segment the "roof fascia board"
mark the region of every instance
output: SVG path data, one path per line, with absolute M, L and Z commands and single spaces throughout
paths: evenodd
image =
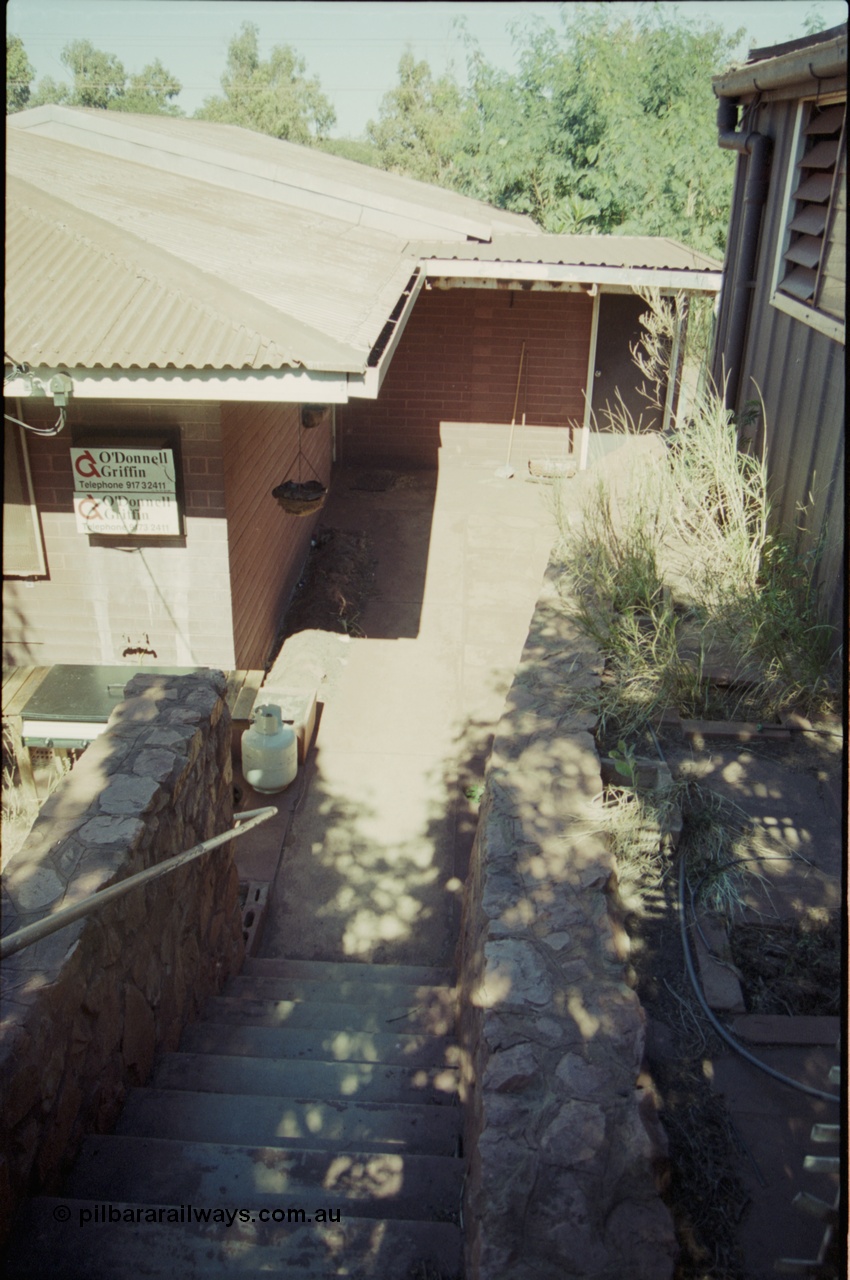
M 360 187 L 301 171 L 299 181 L 293 181 L 293 170 L 248 155 L 163 134 L 149 134 L 132 121 L 75 114 L 55 107 L 41 119 L 16 125 L 13 117 L 8 118 L 13 127 L 31 129 L 39 135 L 177 174 L 318 213 L 343 221 L 372 226 L 406 235 L 433 235 L 436 228 L 465 238 L 488 239 L 492 236 L 492 220 L 428 207 L 400 197 L 375 195 L 366 185 Z M 369 214 L 378 221 L 366 220 Z
M 694 292 L 717 293 L 721 287 L 722 271 L 692 271 L 685 269 L 665 269 L 530 263 L 486 262 L 471 260 L 429 260 L 421 260 L 421 265 L 429 280 L 440 278 L 464 280 L 475 282 L 491 280 L 516 281 L 519 288 L 523 282 L 562 282 L 580 285 L 595 284 L 620 284 L 632 287 L 653 287 L 683 289 Z
M 841 34 L 828 42 L 754 62 L 711 78 L 716 97 L 731 97 L 799 85 L 804 88 L 816 86 L 819 80 L 847 75 L 847 33 L 846 28 Z
M 349 397 L 347 375 L 303 370 L 263 371 L 245 370 L 227 371 L 204 371 L 48 368 L 34 368 L 25 376 L 9 380 L 4 387 L 4 397 L 44 398 L 33 384 L 34 380 L 46 385 L 59 373 L 71 376 L 73 387 L 69 405 L 72 413 L 75 400 L 89 399 L 218 401 L 345 404 Z
M 396 322 L 392 335 L 379 360 L 375 370 L 377 374 L 377 388 L 374 394 L 377 396 L 390 365 L 393 355 L 397 348 L 411 314 L 416 301 L 425 283 L 424 273 L 420 272 L 412 288 L 401 314 Z

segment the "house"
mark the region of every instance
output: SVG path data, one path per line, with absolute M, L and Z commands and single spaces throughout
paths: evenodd
M 838 626 L 843 616 L 845 329 L 846 239 L 846 112 L 847 25 L 782 45 L 752 50 L 745 64 L 712 79 L 718 102 L 718 142 L 739 152 L 712 373 L 718 385 L 725 384 L 728 407 L 736 413 L 743 438 L 756 450 L 765 447 L 775 516 L 779 527 L 790 535 L 804 524 L 808 532 L 799 545 L 804 548 L 821 545 L 817 575 L 829 619 Z
M 7 275 L 5 409 L 4 663 L 16 666 L 60 663 L 209 665 L 226 669 L 264 667 L 308 551 L 315 518 L 287 511 L 272 493 L 284 480 L 329 486 L 334 462 L 434 468 L 451 423 L 455 447 L 464 447 L 472 423 L 501 448 L 513 416 L 587 462 L 592 417 L 616 392 L 634 401 L 637 379 L 628 347 L 640 336 L 641 288 L 716 294 L 721 264 L 671 241 L 648 238 L 546 237 L 530 220 L 433 187 L 235 127 L 188 120 L 47 106 L 7 117 Z M 657 426 L 675 412 L 674 390 L 663 387 Z

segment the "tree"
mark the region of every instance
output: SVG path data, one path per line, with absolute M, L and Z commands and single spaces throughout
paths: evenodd
M 473 46 L 469 58 L 468 130 L 456 165 L 454 185 L 471 195 L 531 216 L 548 231 L 592 230 L 604 233 L 669 235 L 706 251 L 722 252 L 726 234 L 734 157 L 718 148 L 711 76 L 728 64 L 741 33 L 727 35 L 721 28 L 649 5 L 632 20 L 616 6 L 595 5 L 562 11 L 560 32 L 550 26 L 516 34 L 520 69 L 514 77 L 492 70 Z
M 327 153 L 362 164 L 378 168 L 381 167 L 378 156 L 373 145 L 366 140 L 353 138 L 326 138 L 315 141 L 316 148 Z
M 171 101 L 181 90 L 180 82 L 157 59 L 138 74 L 131 76 L 128 84 L 124 67 L 116 56 L 97 49 L 89 40 L 77 40 L 66 45 L 60 56 L 73 75 L 73 85 L 69 86 L 46 76 L 39 82 L 29 101 L 30 107 L 52 103 L 149 114 L 182 115 L 181 109 Z
M 827 29 L 827 22 L 822 12 L 819 7 L 815 6 L 807 11 L 803 21 L 803 30 L 805 35 L 811 36 Z
M 369 120 L 365 134 L 376 150 L 376 162 L 381 168 L 432 183 L 446 182 L 453 168 L 463 122 L 464 105 L 460 89 L 450 74 L 435 80 L 426 61 L 416 62 L 409 48 L 402 56 L 398 68 L 399 84 L 385 94 L 380 105 L 378 122 Z
M 157 60 L 145 67 L 140 74 L 131 76 L 126 90 L 122 96 L 113 98 L 107 105 L 111 109 L 141 114 L 153 114 L 179 116 L 183 114 L 182 109 L 171 100 L 181 92 L 182 84 Z
M 70 104 L 72 95 L 68 86 L 48 76 L 41 79 L 33 92 L 28 105 L 34 107 L 49 104 Z
M 229 43 L 226 69 L 221 81 L 224 97 L 210 97 L 195 114 L 196 118 L 238 125 L 297 143 L 307 144 L 325 137 L 335 120 L 334 108 L 322 92 L 318 79 L 306 79 L 306 64 L 289 45 L 274 46 L 268 60 L 262 61 L 259 56 L 258 29 L 253 23 L 243 23 L 239 33 Z
M 75 40 L 66 45 L 60 56 L 63 63 L 73 74 L 73 86 L 70 99 L 72 104 L 87 107 L 105 109 L 125 94 L 126 74 L 123 66 L 116 56 L 97 49 L 87 40 Z
M 31 92 L 30 86 L 35 76 L 35 72 L 27 56 L 23 42 L 20 37 L 6 34 L 6 113 L 8 114 L 25 109 L 29 103 Z

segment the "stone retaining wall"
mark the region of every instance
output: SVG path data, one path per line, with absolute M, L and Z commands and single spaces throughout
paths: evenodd
M 242 964 L 243 947 L 237 873 L 229 846 L 224 846 L 13 956 L 3 962 L 0 1054 L 3 1106 L 0 1128 L 0 1196 L 2 1237 L 21 1198 L 38 1190 L 53 1191 L 86 1132 L 107 1132 L 117 1118 L 128 1087 L 146 1082 L 156 1052 L 176 1048 L 182 1027 Z M 93 742 L 42 810 L 26 843 L 5 868 L 2 880 L 4 935 L 178 853 L 232 826 L 232 781 L 230 719 L 221 672 L 171 678 L 149 673 L 133 676 L 103 735 Z
M 624 980 L 629 941 L 615 916 L 616 863 L 595 823 L 592 802 L 602 787 L 590 716 L 573 711 L 573 691 L 599 681 L 599 654 L 560 607 L 555 564 L 549 566 L 521 661 L 495 739 L 466 889 L 459 957 L 467 1148 L 471 1160 L 465 1198 L 468 1280 L 567 1280 L 667 1280 L 676 1255 L 672 1220 L 657 1191 L 655 1173 L 666 1151 L 648 1080 L 641 1076 L 645 1019 L 637 997 Z

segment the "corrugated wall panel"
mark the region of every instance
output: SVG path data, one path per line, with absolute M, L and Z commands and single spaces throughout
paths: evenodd
M 793 535 L 800 523 L 799 507 L 814 497 L 808 521 L 813 537 L 824 534 L 824 549 L 818 574 L 825 609 L 836 627 L 842 622 L 844 590 L 843 546 L 845 354 L 843 345 L 770 305 L 770 293 L 775 257 L 783 232 L 783 203 L 797 104 L 788 100 L 762 104 L 756 128 L 773 139 L 770 185 L 763 218 L 756 275 L 736 410 L 761 394 L 765 405 L 769 476 L 776 520 L 786 534 Z M 729 273 L 718 335 L 718 352 L 722 352 L 729 319 L 725 309 L 732 291 L 739 247 L 736 220 L 742 208 L 742 191 L 740 182 L 733 199 L 733 222 L 729 245 Z
M 303 457 L 299 474 L 297 458 L 300 406 L 283 404 L 227 404 L 222 406 L 226 494 L 235 661 L 238 667 L 259 669 L 265 667 L 286 607 L 307 556 L 316 519 L 295 516 L 284 512 L 270 491 L 284 479 L 316 479 L 329 484 L 331 450 L 329 413 L 321 426 L 302 431 Z

